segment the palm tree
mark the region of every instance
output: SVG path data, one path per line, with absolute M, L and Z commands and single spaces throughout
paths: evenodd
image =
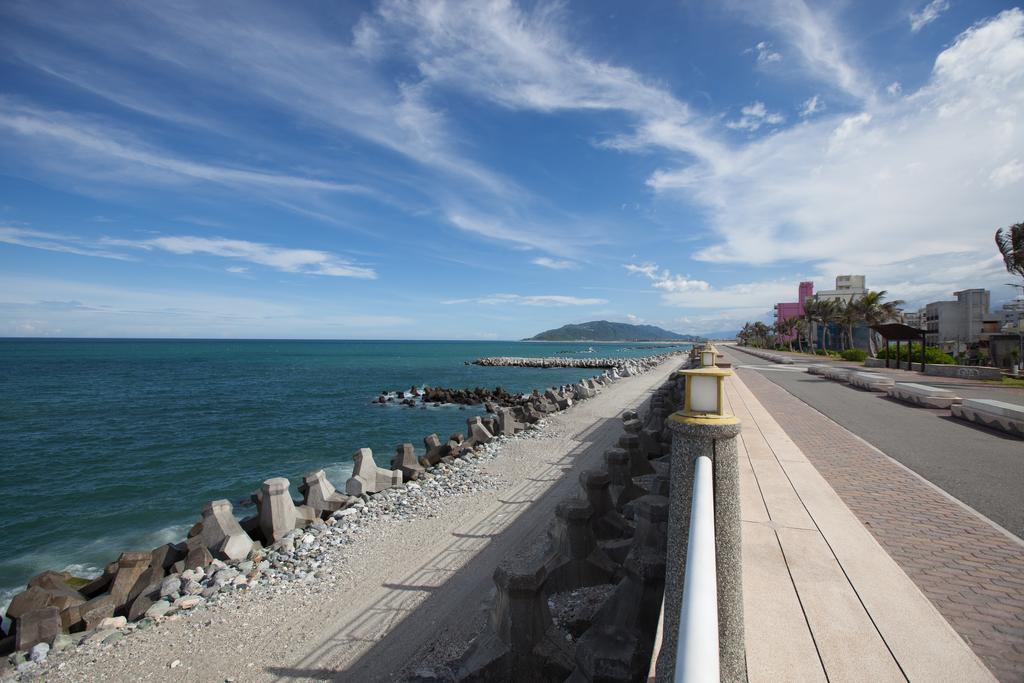
M 995 242 L 1004 260 L 1006 270 L 1011 274 L 1024 278 L 1024 223 L 1019 223 L 1005 228 L 998 229 L 995 234 Z
M 841 327 L 845 335 L 841 336 L 842 348 L 853 348 L 854 344 L 853 337 L 853 328 L 864 319 L 857 301 L 852 300 L 845 303 L 839 303 L 837 307 L 837 322 Z
M 778 334 L 787 337 L 788 345 L 791 352 L 793 351 L 793 340 L 794 334 L 797 324 L 801 319 L 797 317 L 791 317 L 778 320 L 775 325 Z
M 839 302 L 831 299 L 825 299 L 823 300 L 816 300 L 815 304 L 816 321 L 822 324 L 823 328 L 823 334 L 822 339 L 824 348 L 828 350 L 831 346 L 831 324 L 837 321 L 837 316 L 839 308 Z
M 818 319 L 818 300 L 809 298 L 804 301 L 804 322 L 807 334 L 808 343 L 810 353 L 815 354 L 815 341 L 813 333 L 813 325 Z
M 870 291 L 857 300 L 856 305 L 859 310 L 862 319 L 867 325 L 872 326 L 888 322 L 898 317 L 898 307 L 905 302 L 901 300 L 895 300 L 887 302 L 883 301 L 887 294 L 886 290 L 876 291 Z M 869 350 L 872 357 L 876 352 L 875 339 L 875 333 L 871 332 L 869 336 Z
M 794 325 L 797 341 L 798 350 L 803 353 L 803 342 L 807 334 L 807 325 L 805 319 L 797 316 L 795 319 Z

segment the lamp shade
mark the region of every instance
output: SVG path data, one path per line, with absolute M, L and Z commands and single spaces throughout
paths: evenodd
M 719 403 L 719 390 L 718 385 L 721 378 L 711 375 L 694 375 L 688 379 L 692 384 L 690 391 L 690 412 L 695 413 L 721 414 Z
M 725 411 L 725 379 L 733 374 L 730 370 L 712 365 L 695 369 L 684 369 L 678 373 L 685 378 L 684 409 L 675 415 L 675 419 L 685 422 L 713 423 L 717 424 L 736 423 L 736 418 Z
M 714 365 L 716 357 L 716 352 L 712 349 L 706 349 L 701 352 L 701 365 L 704 367 L 708 367 Z

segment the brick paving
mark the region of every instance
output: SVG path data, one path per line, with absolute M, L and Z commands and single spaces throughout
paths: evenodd
M 957 504 L 755 370 L 739 368 L 739 376 L 853 512 L 1000 681 L 1024 681 L 1024 545 L 995 528 L 978 515 Z

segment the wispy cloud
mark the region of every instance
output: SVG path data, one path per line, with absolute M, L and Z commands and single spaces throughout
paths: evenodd
M 3 273 L 0 279 L 0 335 L 27 336 L 119 336 L 177 338 L 181 337 L 330 338 L 379 337 L 383 333 L 401 334 L 416 325 L 415 318 L 399 315 L 365 313 L 333 298 L 303 297 L 299 299 L 270 301 L 266 297 L 222 295 L 197 288 L 151 289 L 144 286 L 124 288 L 71 279 L 13 276 Z
M 103 237 L 96 239 L 58 233 L 10 227 L 0 227 L 0 242 L 38 249 L 122 260 L 136 260 L 134 256 L 124 250 L 162 251 L 178 255 L 200 254 L 225 258 L 265 266 L 281 272 L 366 279 L 374 279 L 378 276 L 373 268 L 356 264 L 329 252 L 310 249 L 295 249 L 245 240 L 192 236 L 164 236 L 146 239 L 130 239 Z M 249 269 L 240 266 L 228 267 L 228 272 L 243 273 Z
M 0 226 L 0 242 L 25 247 L 50 251 L 121 260 L 132 260 L 129 255 L 112 251 L 108 249 L 89 245 L 79 238 L 70 235 L 6 226 Z
M 546 268 L 554 270 L 568 270 L 577 268 L 578 264 L 574 261 L 561 259 L 554 259 L 547 257 L 539 257 L 532 260 L 531 263 Z
M 914 34 L 918 32 L 927 25 L 933 22 L 946 11 L 950 8 L 950 4 L 949 0 L 931 0 L 919 12 L 911 12 L 909 16 L 911 30 Z
M 653 281 L 652 287 L 669 293 L 706 292 L 712 289 L 710 282 L 679 275 L 674 275 L 667 269 L 659 271 L 657 265 L 652 263 L 638 264 L 624 264 L 625 269 L 632 273 L 642 275 Z
M 751 3 L 740 0 L 730 0 L 729 5 L 754 25 L 774 29 L 783 37 L 793 53 L 797 56 L 809 74 L 860 100 L 871 100 L 873 89 L 870 80 L 854 62 L 851 56 L 852 52 L 837 25 L 837 20 L 824 9 L 817 7 L 812 9 L 805 0 L 767 0 L 763 2 Z
M 742 108 L 740 118 L 736 120 L 727 122 L 725 126 L 732 129 L 745 130 L 752 132 L 757 130 L 764 125 L 776 125 L 780 124 L 786 120 L 784 116 L 778 113 L 768 111 L 764 103 L 759 101 L 756 101 L 751 104 Z
M 581 306 L 608 304 L 607 299 L 595 298 L 585 298 L 563 295 L 530 295 L 508 294 L 493 294 L 486 296 L 469 298 L 445 300 L 440 303 L 447 305 L 472 304 L 491 305 L 514 305 L 548 307 Z
M 773 50 L 771 42 L 765 41 L 759 41 L 756 46 L 745 51 L 745 53 L 754 52 L 756 56 L 757 63 L 762 65 L 782 61 L 782 55 L 778 52 Z
M 819 95 L 815 94 L 804 102 L 799 113 L 801 118 L 806 118 L 822 112 L 826 107 Z
M 123 182 L 131 182 L 139 177 L 140 170 L 150 182 L 161 175 L 178 180 L 185 179 L 197 182 L 211 182 L 233 186 L 244 186 L 261 190 L 308 190 L 351 193 L 367 193 L 368 188 L 358 185 L 301 176 L 192 161 L 141 143 L 125 132 L 102 126 L 64 113 L 17 105 L 0 96 L 0 128 L 7 129 L 9 141 L 12 135 L 35 140 L 41 148 L 50 147 L 60 158 L 70 154 L 83 163 L 82 172 L 87 172 L 98 164 L 109 170 L 115 164 Z
M 731 150 L 715 161 L 660 171 L 650 177 L 649 186 L 662 193 L 678 192 L 705 207 L 722 242 L 696 252 L 696 259 L 752 264 L 835 260 L 840 254 L 853 273 L 914 257 L 956 252 L 990 253 L 992 227 L 1018 221 L 1021 180 L 1017 178 L 1013 161 L 1024 158 L 1024 127 L 1019 126 L 1015 115 L 1024 105 L 1024 12 L 1014 8 L 967 30 L 936 58 L 930 80 L 915 93 L 874 105 L 859 112 L 823 116 Z

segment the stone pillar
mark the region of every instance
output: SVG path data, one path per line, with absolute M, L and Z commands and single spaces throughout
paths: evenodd
M 741 565 L 740 508 L 737 439 L 741 426 L 736 418 L 692 420 L 677 413 L 669 417 L 666 422 L 673 434 L 671 450 L 671 487 L 664 603 L 664 622 L 662 646 L 657 665 L 658 682 L 672 680 L 676 654 L 690 520 L 695 462 L 698 457 L 708 456 L 713 464 L 720 662 L 721 681 L 745 681 L 746 677 Z

